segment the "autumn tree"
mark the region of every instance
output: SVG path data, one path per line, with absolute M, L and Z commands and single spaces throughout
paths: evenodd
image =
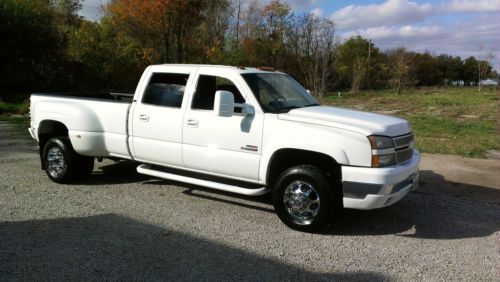
M 284 64 L 283 58 L 286 51 L 287 38 L 285 37 L 290 26 L 291 16 L 290 14 L 291 8 L 288 3 L 278 0 L 274 0 L 264 7 L 262 14 L 263 24 L 265 31 L 260 38 L 261 53 L 263 51 L 266 63 L 278 68 L 282 68 Z
M 228 31 L 230 27 L 231 18 L 236 7 L 228 0 L 213 0 L 207 2 L 205 7 L 201 12 L 202 21 L 195 31 L 197 35 L 193 40 L 194 43 L 203 49 L 199 51 L 205 56 L 201 58 L 201 62 L 219 63 L 224 60 L 224 52 Z
M 106 6 L 107 17 L 114 21 L 116 26 L 120 28 L 130 36 L 136 38 L 144 48 L 143 53 L 153 53 L 155 62 L 175 63 L 188 62 L 190 59 L 190 50 L 195 32 L 195 28 L 199 26 L 202 20 L 202 11 L 206 7 L 207 1 L 197 0 L 181 0 L 177 1 L 163 0 L 114 0 Z

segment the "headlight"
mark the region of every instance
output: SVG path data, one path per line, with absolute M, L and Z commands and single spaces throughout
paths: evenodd
M 392 138 L 383 136 L 377 136 L 373 135 L 375 136 L 370 136 L 367 138 L 371 141 L 370 142 L 372 149 L 376 150 L 381 149 L 393 148 L 394 147 L 394 143 Z
M 392 165 L 396 163 L 395 153 L 390 153 L 392 154 L 378 155 L 372 155 L 372 167 L 382 167 Z
M 372 150 L 372 161 L 371 163 L 372 167 L 381 167 L 388 166 L 392 165 L 396 163 L 395 147 L 393 139 L 391 137 L 379 136 L 369 136 L 368 138 L 370 142 Z

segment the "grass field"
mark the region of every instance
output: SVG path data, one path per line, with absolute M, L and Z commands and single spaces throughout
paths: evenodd
M 369 91 L 357 95 L 341 94 L 340 99 L 336 93 L 326 97 L 323 102 L 325 104 L 376 112 L 406 118 L 411 122 L 417 142 L 417 146 L 422 152 L 452 154 L 473 157 L 485 158 L 488 150 L 500 150 L 499 108 L 500 93 L 491 87 L 478 93 L 477 88 L 461 88 L 426 89 L 411 91 L 397 95 L 390 91 Z
M 476 88 L 460 88 L 425 89 L 405 92 L 399 96 L 388 90 L 380 91 L 366 91 L 354 96 L 343 92 L 339 98 L 337 94 L 328 95 L 323 101 L 324 104 L 376 112 L 406 118 L 411 122 L 416 138 L 418 148 L 423 152 L 449 154 L 480 158 L 486 158 L 488 150 L 500 150 L 500 138 L 499 117 L 500 93 L 491 87 L 478 92 Z M 25 114 L 28 110 L 28 103 L 10 104 L 0 102 L 0 119 L 6 119 L 19 124 L 26 128 L 29 123 L 27 118 L 16 118 L 8 117 L 8 113 L 15 114 Z

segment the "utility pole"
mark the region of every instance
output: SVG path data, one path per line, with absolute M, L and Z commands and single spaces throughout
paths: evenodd
M 370 82 L 370 68 L 371 52 L 371 39 L 368 39 L 368 54 L 367 71 L 367 86 L 370 90 L 371 87 Z
M 238 47 L 239 45 L 239 37 L 240 21 L 241 5 L 241 0 L 238 0 L 238 6 L 237 15 L 236 32 L 236 43 Z

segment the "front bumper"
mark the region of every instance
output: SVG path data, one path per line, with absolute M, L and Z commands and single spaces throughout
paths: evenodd
M 383 168 L 356 167 L 342 166 L 343 201 L 344 208 L 349 208 L 366 210 L 380 208 L 396 203 L 418 185 L 420 156 L 419 150 L 414 150 L 412 158 L 406 163 Z

